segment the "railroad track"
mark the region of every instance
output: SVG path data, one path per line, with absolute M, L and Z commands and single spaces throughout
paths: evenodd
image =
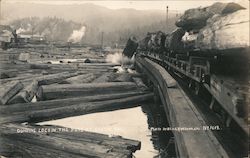
M 172 71 L 167 72 L 165 68 L 162 67 L 163 63 L 159 62 L 155 62 L 144 56 L 136 56 L 136 66 L 141 71 L 149 78 L 148 82 L 152 83 L 158 91 L 168 119 L 170 126 L 183 126 L 187 125 L 195 127 L 200 125 L 202 129 L 199 131 L 184 131 L 179 132 L 173 131 L 175 138 L 175 142 L 177 150 L 177 156 L 184 157 L 209 157 L 211 153 L 213 153 L 212 157 L 247 157 L 248 144 L 244 131 L 238 130 L 236 122 L 232 128 L 226 126 L 219 115 L 209 108 L 209 103 L 206 99 L 202 99 L 206 92 L 201 89 L 199 95 L 195 94 L 195 92 L 191 91 L 186 82 L 180 78 L 181 75 Z M 208 147 L 206 143 L 214 146 L 209 149 L 206 147 Z M 197 139 L 202 140 L 198 143 Z M 193 144 L 195 148 L 191 149 Z M 188 135 L 187 139 L 184 138 Z

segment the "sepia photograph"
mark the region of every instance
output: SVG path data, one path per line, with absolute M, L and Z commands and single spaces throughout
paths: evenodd
M 250 39 L 249 0 L 112 0 L 0 0 L 0 158 L 246 158 L 250 156 L 249 146 L 250 76 Z

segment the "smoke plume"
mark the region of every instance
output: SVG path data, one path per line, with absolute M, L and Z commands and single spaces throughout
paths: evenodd
M 85 34 L 86 27 L 84 26 L 82 27 L 78 30 L 74 30 L 73 32 L 68 39 L 68 42 L 76 43 L 80 42 L 82 38 Z
M 23 32 L 24 32 L 28 31 L 22 28 L 20 28 L 16 30 L 16 33 L 19 34 Z

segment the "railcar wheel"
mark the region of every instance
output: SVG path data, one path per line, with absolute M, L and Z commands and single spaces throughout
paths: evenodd
M 188 85 L 188 86 L 191 90 L 193 86 L 193 82 L 194 82 L 191 78 Z
M 214 97 L 212 97 L 209 107 L 212 111 L 213 109 L 215 104 L 215 100 L 216 101 Z
M 159 85 L 155 85 L 153 88 L 154 95 L 153 100 L 154 98 L 154 103 L 158 105 L 162 102 L 161 101 L 158 89 Z
M 201 87 L 201 84 L 199 82 L 193 81 L 195 82 L 194 87 L 194 91 L 195 95 L 199 95 Z

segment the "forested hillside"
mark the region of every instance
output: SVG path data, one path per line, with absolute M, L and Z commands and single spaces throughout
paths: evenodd
M 34 12 L 33 17 L 26 17 L 25 11 L 22 12 L 19 17 L 14 20 L 10 22 L 11 26 L 20 32 L 27 34 L 38 34 L 43 35 L 50 41 L 67 41 L 75 29 L 75 33 L 79 32 L 83 26 L 85 26 L 84 33 L 81 43 L 100 44 L 101 42 L 101 36 L 103 31 L 104 43 L 106 45 L 110 45 L 116 43 L 121 45 L 125 44 L 128 38 L 133 35 L 139 38 L 144 37 L 147 32 L 152 32 L 160 30 L 169 32 L 175 28 L 174 24 L 177 18 L 175 14 L 170 13 L 169 16 L 168 25 L 166 28 L 165 12 L 160 11 L 156 11 L 150 10 L 144 11 L 132 9 L 120 9 L 114 10 L 103 7 L 97 5 L 89 4 L 77 6 L 58 6 L 56 7 L 47 5 L 33 6 L 31 8 L 37 7 L 37 12 Z M 46 6 L 49 14 L 45 13 L 40 16 L 39 14 Z M 70 12 L 64 12 L 67 11 L 74 9 L 74 13 Z M 20 8 L 16 8 L 18 13 L 20 10 Z M 71 17 L 70 19 L 69 14 Z

